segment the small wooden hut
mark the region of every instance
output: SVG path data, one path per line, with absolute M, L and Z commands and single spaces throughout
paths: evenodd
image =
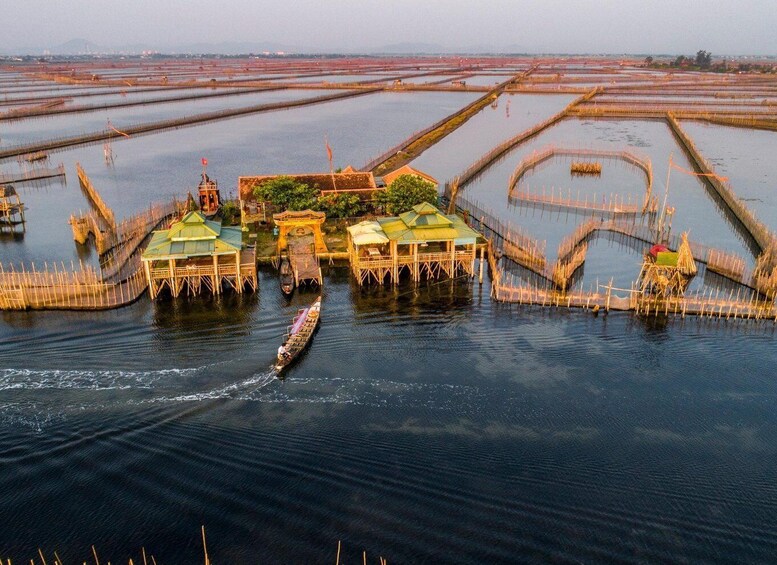
M 0 228 L 7 229 L 12 229 L 19 224 L 23 225 L 25 221 L 24 212 L 25 208 L 18 195 L 15 189 L 12 185 L 0 185 Z
M 638 287 L 644 296 L 651 296 L 655 298 L 662 298 L 683 295 L 690 281 L 697 274 L 697 269 L 687 237 L 687 233 L 683 233 L 681 243 L 677 252 L 673 252 L 664 246 L 658 244 L 653 246 L 645 256 L 643 264 L 638 280 Z
M 396 217 L 381 218 L 375 221 L 364 221 L 348 228 L 348 248 L 352 271 L 360 286 L 373 281 L 382 285 L 387 279 L 396 285 L 405 270 L 415 282 L 423 277 L 430 278 L 455 277 L 458 272 L 473 276 L 477 242 L 482 236 L 471 228 L 457 215 L 443 215 L 436 207 L 425 202 Z
M 142 258 L 152 300 L 166 287 L 175 298 L 185 289 L 189 295 L 198 295 L 204 288 L 216 295 L 229 286 L 240 294 L 246 287 L 256 291 L 257 277 L 254 249 L 243 249 L 241 228 L 222 227 L 221 222 L 208 220 L 201 212 L 187 212 L 181 220 L 172 224 L 169 229 L 155 231 L 148 246 L 142 254 Z

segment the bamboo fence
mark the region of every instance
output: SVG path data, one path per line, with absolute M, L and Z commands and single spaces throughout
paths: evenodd
M 57 167 L 51 168 L 35 168 L 18 173 L 0 174 L 0 184 L 29 182 L 65 176 L 65 169 L 64 164 L 60 163 Z
M 147 283 L 143 269 L 138 269 L 122 281 L 104 282 L 94 267 L 82 265 L 76 266 L 71 264 L 69 270 L 63 263 L 55 264 L 44 263 L 42 268 L 34 264 L 17 266 L 0 264 L 0 310 L 47 309 L 90 310 L 112 309 L 133 302 L 144 292 Z
M 116 228 L 116 223 L 114 214 L 104 201 L 97 190 L 93 185 L 80 164 L 76 162 L 76 168 L 81 188 L 87 197 L 90 203 L 95 209 L 110 230 L 115 232 Z
M 693 141 L 681 127 L 675 116 L 671 112 L 667 112 L 666 121 L 686 152 L 690 157 L 695 168 L 701 173 L 704 180 L 717 194 L 743 226 L 762 252 L 777 242 L 775 236 L 766 225 L 759 221 L 753 213 L 736 195 L 731 186 L 721 180 L 719 176 L 715 174 L 714 167 L 703 157 Z

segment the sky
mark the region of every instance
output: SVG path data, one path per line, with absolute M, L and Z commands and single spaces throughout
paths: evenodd
M 777 55 L 777 0 L 349 0 L 3 0 L 0 9 L 5 24 L 0 39 L 0 53 L 49 48 L 79 37 L 106 48 L 134 44 L 149 44 L 159 49 L 179 44 L 232 42 L 275 43 L 324 52 L 363 51 L 400 43 L 428 43 L 456 49 L 472 46 L 528 52 L 579 53 L 645 53 L 692 54 L 702 48 L 716 55 L 733 54 Z

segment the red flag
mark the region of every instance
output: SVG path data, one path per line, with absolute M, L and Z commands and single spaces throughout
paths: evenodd
M 327 139 L 325 137 L 325 145 L 329 161 L 331 165 L 331 163 L 333 159 L 333 155 L 332 150 L 329 144 Z
M 203 166 L 207 166 L 208 161 L 207 160 L 207 159 L 203 157 L 201 160 Z

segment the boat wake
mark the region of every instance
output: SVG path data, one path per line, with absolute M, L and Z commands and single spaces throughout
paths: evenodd
M 257 373 L 246 379 L 207 391 L 187 393 L 173 396 L 162 396 L 142 401 L 145 403 L 164 403 L 198 401 L 224 399 L 233 399 L 240 400 L 247 399 L 253 394 L 275 381 L 278 375 L 277 371 L 272 367 L 261 373 Z
M 151 389 L 164 380 L 190 375 L 201 371 L 208 366 L 184 369 L 170 369 L 147 371 L 85 370 L 64 370 L 0 369 L 0 391 L 9 390 L 70 389 L 105 390 Z

